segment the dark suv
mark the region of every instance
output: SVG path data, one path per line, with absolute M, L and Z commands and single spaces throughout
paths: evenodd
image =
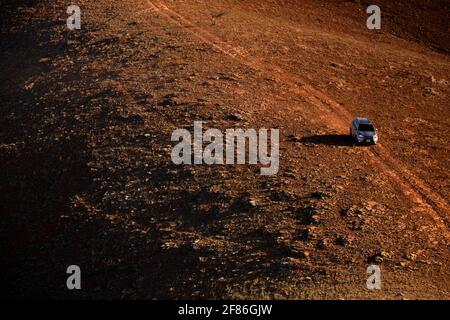
M 369 119 L 365 118 L 355 118 L 352 122 L 350 129 L 350 136 L 359 144 L 367 143 L 368 144 L 376 144 L 378 141 L 378 137 L 377 130 L 370 121 Z

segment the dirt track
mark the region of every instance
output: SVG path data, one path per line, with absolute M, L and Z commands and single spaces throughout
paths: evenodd
M 278 67 L 262 62 L 256 58 L 245 54 L 245 49 L 234 47 L 230 44 L 225 43 L 204 29 L 198 27 L 183 16 L 167 7 L 164 3 L 157 1 L 153 1 L 147 0 L 152 11 L 160 13 L 166 17 L 172 22 L 185 28 L 190 28 L 189 31 L 201 40 L 206 42 L 217 48 L 222 52 L 243 64 L 262 72 L 264 76 L 270 76 L 274 77 L 290 86 L 292 91 L 308 101 L 320 114 L 321 120 L 325 123 L 329 124 L 341 132 L 346 132 L 348 125 L 354 117 L 344 108 L 337 102 L 333 100 L 325 94 L 313 88 L 305 82 L 305 80 Z M 447 201 L 438 193 L 432 190 L 429 184 L 418 178 L 408 169 L 406 165 L 394 160 L 390 152 L 379 145 L 376 151 L 372 150 L 367 150 L 371 157 L 377 157 L 373 160 L 402 187 L 405 194 L 410 196 L 411 200 L 423 203 L 427 212 L 433 218 L 445 237 L 448 239 L 449 235 L 448 231 L 449 205 Z M 442 218 L 438 215 L 441 214 Z
M 282 1 L 238 2 L 130 0 L 111 4 L 106 1 L 82 2 L 83 29 L 73 34 L 64 29 L 63 3 L 24 6 L 16 12 L 21 18 L 2 36 L 9 44 L 2 58 L 2 69 L 17 76 L 8 84 L 2 77 L 2 100 L 7 111 L 2 120 L 2 204 L 6 213 L 2 231 L 7 259 L 5 277 L 12 296 L 77 297 L 62 288 L 66 264 L 81 264 L 90 280 L 80 297 L 169 298 L 449 298 L 448 248 L 449 205 L 448 200 L 449 69 L 448 44 L 439 36 L 444 27 L 425 23 L 418 33 L 404 24 L 397 12 L 404 4 L 386 11 L 386 28 L 376 32 L 365 29 L 364 5 L 352 2 Z M 191 128 L 194 120 L 201 120 L 209 127 L 279 128 L 281 133 L 281 172 L 276 178 L 262 178 L 254 166 L 179 167 L 170 163 L 170 133 L 177 127 Z M 375 147 L 354 147 L 347 137 L 350 118 L 367 114 L 380 129 L 381 143 Z M 383 265 L 383 291 L 372 291 L 365 289 L 365 269 L 372 263 Z M 254 209 L 248 206 L 249 198 L 258 203 Z M 236 113 L 241 120 L 229 120 Z

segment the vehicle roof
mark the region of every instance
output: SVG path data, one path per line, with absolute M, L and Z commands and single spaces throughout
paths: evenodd
M 359 118 L 355 118 L 354 121 L 358 122 L 360 124 L 371 124 L 371 122 L 368 118 L 364 118 L 358 117 Z

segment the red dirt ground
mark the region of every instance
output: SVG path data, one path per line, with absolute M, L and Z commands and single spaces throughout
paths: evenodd
M 1 207 L 4 217 L 0 228 L 3 275 L 9 297 L 110 298 L 151 298 L 354 299 L 449 299 L 449 290 L 449 116 L 449 54 L 447 1 L 377 1 L 382 10 L 382 30 L 367 30 L 367 1 L 271 0 L 249 1 L 225 0 L 175 0 L 81 1 L 82 30 L 70 32 L 65 25 L 65 1 L 51 1 L 27 1 L 11 4 L 2 12 L 1 99 L 4 111 L 0 119 Z M 201 120 L 207 128 L 278 128 L 280 132 L 280 173 L 273 177 L 260 177 L 258 166 L 176 166 L 170 161 L 171 133 L 175 128 L 191 128 L 195 120 Z M 380 130 L 380 142 L 377 146 L 355 147 L 348 138 L 349 121 L 355 116 L 368 116 Z M 83 291 L 72 292 L 65 289 L 65 268 L 74 263 L 83 269 Z M 376 263 L 382 268 L 382 290 L 366 289 L 366 267 Z M 249 198 L 257 204 L 249 207 Z

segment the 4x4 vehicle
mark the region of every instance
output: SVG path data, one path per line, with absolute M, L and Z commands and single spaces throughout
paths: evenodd
M 378 141 L 378 137 L 377 130 L 368 118 L 355 118 L 352 122 L 350 128 L 350 135 L 359 145 L 364 143 L 369 144 L 376 144 Z

